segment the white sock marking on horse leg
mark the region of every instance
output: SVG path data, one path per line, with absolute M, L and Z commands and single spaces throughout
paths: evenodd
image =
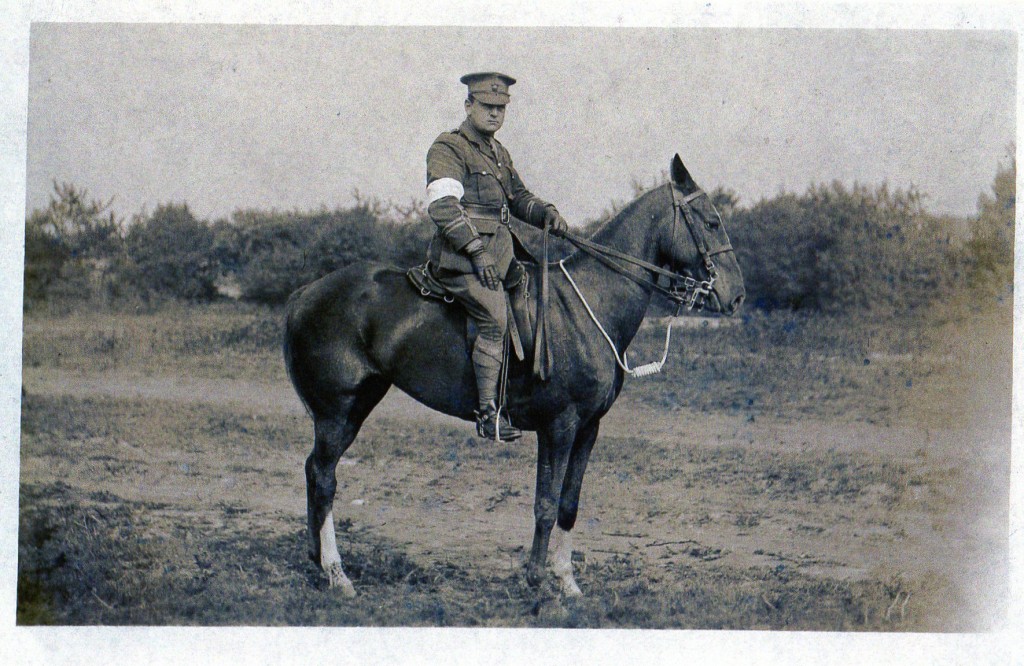
M 338 588 L 346 596 L 355 596 L 355 590 L 351 582 L 343 571 L 340 554 L 337 547 L 333 512 L 329 511 L 325 518 L 319 534 L 320 544 L 320 563 L 323 570 L 328 575 L 329 587 Z
M 320 530 L 319 536 L 320 542 L 320 563 L 325 572 L 331 564 L 336 562 L 340 563 L 341 560 L 336 541 L 333 511 L 329 511 L 326 516 Z
M 572 556 L 572 533 L 556 525 L 552 531 L 551 538 L 553 545 L 551 557 L 551 568 L 560 581 L 562 593 L 567 596 L 578 596 L 583 594 L 575 581 L 573 573 Z

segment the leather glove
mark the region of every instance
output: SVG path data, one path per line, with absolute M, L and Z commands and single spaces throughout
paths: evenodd
M 556 237 L 563 237 L 568 231 L 568 227 L 567 223 L 554 207 L 548 207 L 545 214 L 544 222 L 548 227 L 550 233 Z
M 482 284 L 487 288 L 493 290 L 498 290 L 501 286 L 501 282 L 499 277 L 492 257 L 479 239 L 475 239 L 467 245 L 466 249 L 469 254 L 475 273 Z

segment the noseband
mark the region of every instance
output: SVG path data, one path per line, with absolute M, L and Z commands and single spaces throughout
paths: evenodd
M 701 188 L 684 196 L 674 184 L 669 184 L 673 203 L 673 223 L 670 247 L 674 247 L 679 220 L 682 218 L 700 255 L 708 278 L 701 281 L 672 271 L 606 246 L 601 245 L 567 232 L 564 238 L 580 249 L 594 257 L 610 268 L 635 282 L 662 294 L 677 305 L 677 313 L 684 306 L 689 310 L 700 310 L 704 308 L 718 275 L 712 256 L 733 250 L 732 246 L 728 244 L 710 251 L 693 213 L 691 202 L 707 194 Z M 669 278 L 670 285 L 667 289 L 654 281 L 636 275 L 617 263 L 614 258 L 640 267 L 655 274 L 655 280 L 660 275 Z M 704 222 L 709 229 L 713 226 L 709 223 Z

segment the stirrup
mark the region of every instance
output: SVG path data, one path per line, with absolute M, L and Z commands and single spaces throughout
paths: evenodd
M 475 412 L 476 418 L 477 433 L 480 437 L 497 442 L 508 442 L 516 440 L 522 436 L 522 431 L 511 424 L 507 416 L 498 409 L 493 400 L 483 409 Z

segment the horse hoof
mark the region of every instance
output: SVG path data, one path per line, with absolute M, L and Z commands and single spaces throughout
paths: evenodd
M 573 579 L 562 579 L 560 582 L 560 586 L 562 595 L 567 598 L 578 598 L 583 596 L 582 591 L 581 590 Z
M 326 572 L 328 577 L 329 588 L 340 592 L 344 597 L 351 598 L 356 597 L 356 592 L 351 582 L 345 574 L 340 563 L 333 563 Z

